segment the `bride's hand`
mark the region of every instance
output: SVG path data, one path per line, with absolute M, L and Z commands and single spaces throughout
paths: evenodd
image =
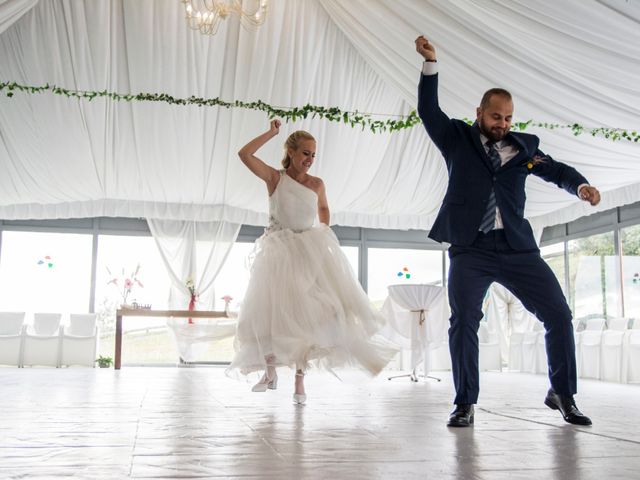
M 281 125 L 281 121 L 277 119 L 275 119 L 270 122 L 270 131 L 273 135 L 277 135 L 279 133 L 279 129 Z

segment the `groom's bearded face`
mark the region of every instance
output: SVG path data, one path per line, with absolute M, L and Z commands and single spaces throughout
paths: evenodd
M 511 100 L 500 95 L 493 95 L 490 99 L 487 106 L 483 108 L 479 107 L 477 110 L 477 123 L 480 130 L 486 137 L 493 141 L 498 141 L 503 139 L 510 129 L 511 125 L 513 110 L 513 104 Z

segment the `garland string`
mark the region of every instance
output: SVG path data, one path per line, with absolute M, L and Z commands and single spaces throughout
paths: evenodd
M 272 106 L 260 100 L 249 102 L 237 100 L 230 102 L 222 100 L 218 97 L 207 99 L 199 97 L 178 98 L 162 93 L 122 94 L 105 90 L 99 91 L 88 91 L 67 89 L 53 85 L 35 86 L 22 85 L 15 82 L 0 82 L 0 92 L 6 91 L 6 96 L 11 98 L 16 91 L 31 94 L 50 92 L 56 95 L 85 99 L 89 101 L 103 97 L 116 101 L 163 102 L 172 105 L 195 105 L 202 107 L 240 108 L 265 112 L 271 118 L 280 118 L 286 121 L 318 117 L 325 120 L 347 124 L 353 127 L 359 126 L 363 130 L 367 128 L 375 133 L 388 131 L 393 132 L 413 127 L 422 122 L 415 109 L 407 115 L 393 118 L 380 119 L 378 115 L 353 111 L 344 111 L 337 107 L 326 107 L 307 104 L 301 107 L 288 108 Z M 531 127 L 543 128 L 548 130 L 563 129 L 570 129 L 575 137 L 587 132 L 594 137 L 599 136 L 615 141 L 622 140 L 640 143 L 640 133 L 619 128 L 597 127 L 589 128 L 577 123 L 563 124 L 528 120 L 524 122 L 514 122 L 511 128 L 515 131 L 524 131 Z M 465 118 L 466 123 L 472 123 L 472 120 Z

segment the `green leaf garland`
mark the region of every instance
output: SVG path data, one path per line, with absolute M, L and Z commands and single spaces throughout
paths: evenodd
M 215 106 L 226 108 L 240 108 L 266 112 L 270 118 L 279 118 L 285 121 L 295 121 L 301 118 L 316 117 L 349 125 L 353 127 L 359 126 L 362 130 L 368 129 L 375 133 L 388 131 L 393 132 L 413 127 L 422 122 L 414 109 L 408 115 L 393 119 L 375 119 L 374 115 L 360 112 L 343 111 L 337 107 L 325 107 L 308 104 L 301 107 L 285 108 L 274 107 L 260 100 L 253 102 L 236 101 L 228 102 L 219 98 L 205 99 L 200 97 L 176 98 L 167 94 L 148 93 L 130 94 L 122 94 L 105 90 L 101 91 L 91 91 L 73 90 L 47 84 L 43 86 L 27 86 L 12 82 L 1 82 L 0 92 L 6 91 L 6 96 L 11 98 L 16 91 L 32 94 L 50 92 L 54 94 L 83 99 L 90 101 L 98 97 L 105 97 L 115 101 L 123 101 L 162 102 L 173 105 L 193 105 L 210 107 Z M 602 136 L 613 141 L 624 140 L 635 142 L 640 142 L 640 134 L 636 131 L 630 131 L 625 129 L 604 127 L 588 128 L 576 123 L 567 125 L 530 120 L 523 122 L 514 122 L 511 129 L 515 131 L 523 131 L 530 127 L 544 128 L 549 130 L 560 129 L 570 129 L 575 136 L 588 132 L 593 136 Z M 468 124 L 473 122 L 469 119 L 465 119 Z

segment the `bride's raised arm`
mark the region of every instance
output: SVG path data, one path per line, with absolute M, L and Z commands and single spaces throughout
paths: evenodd
M 266 132 L 253 139 L 239 150 L 238 154 L 242 162 L 257 176 L 266 182 L 268 188 L 269 194 L 273 193 L 279 180 L 279 171 L 265 163 L 259 158 L 255 156 L 256 151 L 272 138 L 278 135 L 281 122 L 275 119 L 270 122 L 270 129 Z

